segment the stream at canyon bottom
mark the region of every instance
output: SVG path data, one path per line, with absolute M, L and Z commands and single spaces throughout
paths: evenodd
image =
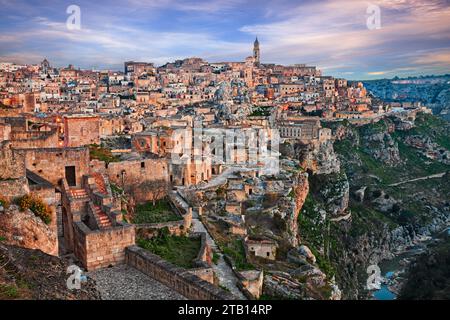
M 396 299 L 397 294 L 391 289 L 392 279 L 397 275 L 395 274 L 399 272 L 405 268 L 405 261 L 409 260 L 415 256 L 422 253 L 426 250 L 427 245 L 435 239 L 433 239 L 421 242 L 414 246 L 410 248 L 406 251 L 396 256 L 392 259 L 384 261 L 380 263 L 380 267 L 382 275 L 386 280 L 381 285 L 380 289 L 373 291 L 372 294 L 373 299 L 378 300 L 392 300 Z M 444 231 L 450 236 L 450 226 Z M 398 279 L 401 281 L 402 279 Z

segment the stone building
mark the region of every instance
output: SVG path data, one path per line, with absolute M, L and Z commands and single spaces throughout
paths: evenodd
M 24 156 L 26 168 L 31 171 L 43 177 L 55 185 L 57 185 L 61 179 L 65 179 L 69 186 L 80 186 L 82 181 L 83 175 L 89 174 L 89 151 L 87 147 L 81 147 L 77 148 L 49 148 L 27 149 L 17 149 L 16 151 Z
M 253 239 L 247 237 L 245 240 L 245 247 L 247 256 L 252 257 L 258 257 L 270 260 L 275 260 L 276 258 L 277 243 L 274 241 L 266 239 Z
M 64 147 L 78 147 L 87 145 L 92 144 L 100 144 L 100 122 L 98 116 L 88 115 L 66 115 L 63 120 L 64 122 Z
M 65 253 L 73 253 L 88 271 L 121 263 L 125 260 L 125 248 L 135 244 L 135 227 L 122 221 L 122 215 L 113 198 L 108 179 L 99 173 L 84 175 L 80 187 L 70 187 L 64 178 L 60 181 L 62 208 L 62 224 Z
M 108 164 L 102 161 L 92 160 L 90 164 L 90 168 L 91 172 L 97 172 L 106 174 L 111 182 L 125 190 L 132 193 L 137 202 L 144 202 L 150 200 L 161 198 L 167 195 L 167 189 L 169 189 L 169 164 L 167 158 L 161 158 L 157 156 L 148 155 L 132 154 L 125 160 L 117 162 L 112 162 Z M 151 192 L 154 191 L 159 194 L 157 195 Z

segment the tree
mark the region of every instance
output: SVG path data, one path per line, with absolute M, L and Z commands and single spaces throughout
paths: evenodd
M 137 186 L 137 189 L 141 192 L 151 201 L 153 205 L 155 205 L 157 200 L 162 198 L 168 194 L 170 188 L 169 184 L 166 180 L 160 179 L 159 180 L 155 180 L 153 181 L 147 180 L 143 182 Z

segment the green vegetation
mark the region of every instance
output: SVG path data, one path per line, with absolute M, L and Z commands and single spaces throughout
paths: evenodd
M 8 208 L 10 204 L 8 200 L 5 197 L 1 196 L 0 197 L 0 205 L 6 209 Z
M 230 292 L 230 290 L 226 287 L 222 285 L 219 285 L 220 288 L 228 292 Z
M 6 238 L 2 236 L 0 236 L 0 242 L 6 241 Z
M 177 221 L 181 220 L 181 217 L 173 211 L 168 201 L 164 199 L 156 201 L 155 205 L 150 201 L 143 204 L 139 204 L 136 206 L 135 213 L 131 220 L 133 224 L 156 223 L 160 223 L 172 221 Z
M 308 246 L 316 258 L 316 262 L 319 267 L 327 276 L 331 277 L 335 274 L 335 270 L 328 256 L 328 251 L 337 251 L 336 241 L 330 233 L 331 222 L 327 219 L 325 221 L 321 221 L 319 210 L 324 206 L 310 193 L 309 193 L 301 210 L 298 217 L 298 226 L 302 241 L 302 243 Z M 324 248 L 324 254 L 321 254 L 318 250 L 318 248 Z
M 271 108 L 272 107 L 258 107 L 260 108 L 255 108 L 251 114 L 248 116 L 270 116 Z
M 201 238 L 192 238 L 184 236 L 172 236 L 168 234 L 168 230 L 160 232 L 158 236 L 151 239 L 137 239 L 137 244 L 141 247 L 180 267 L 189 269 L 194 267 L 193 261 L 198 255 L 201 245 Z
M 450 140 L 448 137 L 450 133 L 448 124 L 444 126 L 446 122 L 438 118 L 433 116 L 420 114 L 416 121 L 418 127 L 407 131 L 396 131 L 390 134 L 396 144 L 397 143 L 402 163 L 395 166 L 389 166 L 380 161 L 375 159 L 369 154 L 369 150 L 365 150 L 360 144 L 354 144 L 347 139 L 335 142 L 334 148 L 343 160 L 343 164 L 346 172 L 358 178 L 358 183 L 362 185 L 374 185 L 384 186 L 409 179 L 427 176 L 449 170 L 449 166 L 426 158 L 416 149 L 405 144 L 404 140 L 407 136 L 419 134 L 429 136 L 430 132 L 434 132 L 436 136 L 445 142 L 443 146 Z M 372 134 L 382 132 L 387 129 L 386 121 L 382 120 L 377 123 L 347 130 L 353 130 L 355 136 L 359 136 L 362 141 Z M 437 124 L 429 128 L 426 126 L 433 122 L 441 123 L 443 121 L 443 128 L 436 129 Z M 372 176 L 378 177 L 381 181 L 377 182 Z M 378 147 L 372 145 L 372 149 Z
M 235 265 L 237 270 L 250 270 L 256 268 L 252 264 L 248 263 L 246 258 L 244 245 L 242 239 L 236 239 L 231 241 L 230 241 L 225 244 L 221 244 L 220 246 L 224 254 L 228 256 L 233 261 Z
M 29 209 L 46 224 L 50 224 L 52 220 L 52 212 L 50 208 L 43 200 L 32 194 L 28 194 L 21 197 L 16 200 L 17 204 L 18 204 L 21 211 Z
M 397 299 L 410 300 L 437 300 L 448 299 L 450 296 L 450 237 L 446 236 L 441 242 L 434 247 L 431 248 L 430 252 L 424 254 L 420 256 L 407 272 L 407 280 L 403 286 Z
M 12 299 L 16 299 L 20 297 L 19 291 L 17 287 L 17 286 L 14 285 L 0 284 L 0 300 L 4 299 L 5 300 Z
M 439 117 L 428 114 L 419 114 L 417 117 L 415 122 L 416 128 L 413 128 L 411 133 L 413 134 L 416 132 L 419 134 L 428 136 L 434 138 L 435 142 L 446 149 L 450 150 L 450 126 L 448 122 Z
M 352 214 L 352 227 L 350 230 L 350 235 L 354 237 L 362 236 L 370 233 L 381 228 L 383 223 L 387 224 L 391 229 L 395 228 L 397 224 L 385 215 L 369 206 L 364 204 L 351 202 L 350 207 Z
M 118 157 L 113 155 L 109 149 L 105 148 L 102 147 L 96 144 L 90 144 L 89 147 L 90 159 L 95 159 L 106 162 L 107 163 L 116 162 L 120 161 Z
M 213 252 L 212 261 L 213 263 L 217 265 L 220 258 L 220 256 L 217 252 Z

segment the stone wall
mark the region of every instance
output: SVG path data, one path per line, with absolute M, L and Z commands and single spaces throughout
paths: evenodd
M 229 293 L 201 279 L 189 271 L 179 267 L 175 266 L 159 257 L 143 249 L 136 246 L 131 246 L 126 248 L 126 263 L 178 292 L 189 299 L 196 300 L 233 300 L 236 298 Z
M 168 160 L 164 158 L 160 158 L 156 159 L 152 159 L 132 160 L 116 162 L 112 162 L 107 165 L 104 162 L 96 160 L 91 160 L 91 170 L 95 172 L 107 173 L 110 182 L 122 187 L 126 190 L 132 190 L 134 198 L 138 202 L 144 202 L 152 199 L 152 196 L 147 192 L 140 190 L 138 186 L 145 182 L 158 181 L 164 181 L 168 183 L 169 178 L 168 171 Z M 167 196 L 165 194 L 161 193 L 161 197 Z
M 11 202 L 16 198 L 20 197 L 29 193 L 30 191 L 27 181 L 26 177 L 25 176 L 15 179 L 4 180 L 0 180 L 0 196 L 4 197 L 5 198 L 9 201 Z
M 12 144 L 8 141 L 0 142 L 0 180 L 13 179 L 17 179 L 25 176 L 25 162 L 24 155 L 12 149 Z
M 13 148 L 25 148 L 23 149 L 32 148 L 55 148 L 59 147 L 59 141 L 57 131 L 55 128 L 54 130 L 41 132 L 42 131 L 16 131 L 12 132 L 10 137 L 12 142 Z
M 184 220 L 174 221 L 162 223 L 136 224 L 136 232 L 139 237 L 148 239 L 157 236 L 159 230 L 166 228 L 169 232 L 169 234 L 178 236 L 185 235 L 188 231 L 184 224 Z
M 53 148 L 31 149 L 17 149 L 18 152 L 22 153 L 25 157 L 26 168 L 31 171 L 41 176 L 56 186 L 61 178 L 65 178 L 65 170 L 66 166 L 75 166 L 76 184 L 77 186 L 81 186 L 82 176 L 89 174 L 89 153 L 88 148 L 81 147 L 79 148 Z
M 118 264 L 124 262 L 125 258 L 125 248 L 135 244 L 135 231 L 134 226 L 126 224 L 121 225 L 117 225 L 113 228 L 98 230 L 91 230 L 82 222 L 74 222 L 74 234 L 75 242 L 74 253 L 81 261 L 84 267 L 89 271 Z
M 64 118 L 64 146 L 69 147 L 76 147 L 83 146 L 91 144 L 100 144 L 100 122 L 98 116 L 89 116 L 83 115 L 77 116 L 69 116 Z
M 195 237 L 200 237 L 201 241 L 201 247 L 197 256 L 195 260 L 195 264 L 198 266 L 210 266 L 212 263 L 212 250 L 210 246 L 208 245 L 206 237 L 206 233 L 202 232 L 200 233 L 194 233 L 190 236 Z
M 189 272 L 194 275 L 203 280 L 209 283 L 214 284 L 215 277 L 214 274 L 214 270 L 210 267 L 208 268 L 203 268 L 189 269 Z
M 235 273 L 239 280 L 238 285 L 248 299 L 258 299 L 262 294 L 263 288 L 264 272 L 261 270 L 248 270 L 246 271 L 239 271 L 241 272 L 235 271 Z
M 133 193 L 136 201 L 139 202 L 149 201 L 153 196 L 137 187 L 145 182 L 154 181 L 168 182 L 168 164 L 167 159 L 142 159 L 144 160 L 116 162 L 108 164 L 107 173 L 111 182 L 125 188 L 125 190 L 129 189 L 133 189 Z M 166 196 L 166 194 L 160 192 L 162 197 Z M 122 172 L 124 173 L 122 182 Z

